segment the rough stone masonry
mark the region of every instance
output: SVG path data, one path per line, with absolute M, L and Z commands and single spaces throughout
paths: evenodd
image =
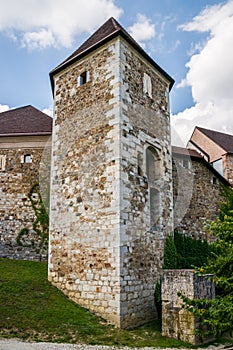
M 53 147 L 51 189 L 49 268 L 49 280 L 73 300 L 120 327 L 129 328 L 145 323 L 156 317 L 154 305 L 154 286 L 161 273 L 164 241 L 172 229 L 172 168 L 170 142 L 169 91 L 173 81 L 135 42 L 114 19 L 110 19 L 66 61 L 50 73 L 54 91 L 55 114 L 53 130 Z

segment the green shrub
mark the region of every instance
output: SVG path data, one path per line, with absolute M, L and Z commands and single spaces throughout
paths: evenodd
M 211 252 L 211 245 L 205 240 L 196 239 L 185 235 L 175 230 L 174 233 L 174 243 L 176 248 L 177 256 L 176 255 L 177 261 L 177 269 L 187 269 L 199 267 L 203 266 L 206 262 Z
M 163 269 L 189 269 L 198 268 L 204 265 L 211 253 L 212 249 L 206 240 L 201 240 L 192 238 L 181 233 L 175 230 L 174 235 L 170 235 L 166 240 L 164 251 L 164 260 Z M 158 313 L 158 317 L 161 325 L 162 310 L 161 289 L 161 279 L 159 279 L 156 284 L 154 298 L 155 296 L 155 305 Z
M 167 237 L 164 249 L 164 261 L 163 268 L 166 269 L 176 269 L 177 267 L 177 252 L 173 236 L 172 235 L 168 237 Z

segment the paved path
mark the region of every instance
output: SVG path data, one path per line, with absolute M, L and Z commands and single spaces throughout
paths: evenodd
M 0 339 L 0 350 L 140 350 L 138 348 L 134 348 L 122 347 L 122 348 L 106 346 L 96 346 L 86 345 L 74 344 L 76 345 L 68 344 L 46 343 L 35 343 L 23 342 L 13 339 Z M 214 346 L 210 346 L 206 349 L 211 350 L 217 350 L 224 349 L 224 346 L 220 346 L 216 347 Z M 146 347 L 142 348 L 139 348 L 142 350 L 158 350 L 158 348 Z M 168 348 L 166 349 L 160 349 L 163 350 L 176 350 L 174 349 Z M 229 350 L 233 350 L 233 347 L 226 349 Z M 181 348 L 178 350 L 187 350 L 185 349 L 181 349 Z

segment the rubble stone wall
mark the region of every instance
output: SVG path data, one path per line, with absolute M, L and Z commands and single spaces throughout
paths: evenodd
M 44 150 L 43 148 L 27 148 L 27 143 L 24 143 L 24 148 L 18 148 L 15 143 L 12 147 L 0 149 L 0 156 L 4 157 L 5 161 L 0 170 L 0 180 L 1 184 L 0 189 L 0 257 L 15 259 L 38 260 L 47 260 L 47 251 L 43 252 L 42 257 L 38 245 L 38 240 L 37 235 L 32 233 L 26 240 L 30 246 L 32 239 L 35 243 L 34 246 L 25 247 L 17 244 L 16 238 L 21 229 L 26 227 L 31 229 L 35 219 L 35 215 L 28 197 L 28 194 L 32 185 L 38 181 L 40 160 Z M 31 163 L 24 163 L 24 155 L 30 155 L 32 160 Z
M 108 43 L 55 76 L 55 116 L 53 134 L 53 156 L 51 185 L 49 275 L 49 280 L 72 299 L 107 319 L 118 326 L 128 328 L 147 322 L 156 316 L 154 305 L 154 287 L 162 266 L 164 238 L 172 228 L 172 195 L 169 115 L 168 106 L 168 82 L 123 40 L 119 38 Z M 146 150 L 150 146 L 155 148 L 159 158 L 160 176 L 156 183 L 148 184 L 146 170 Z M 156 189 L 160 188 L 159 225 L 156 229 L 151 227 L 148 195 L 152 187 Z M 145 94 L 143 82 L 145 72 L 150 75 L 152 84 L 152 98 Z M 88 71 L 89 80 L 81 86 L 77 86 L 77 79 L 83 71 Z
M 215 287 L 211 277 L 213 277 L 212 275 L 200 276 L 196 275 L 193 270 L 163 270 L 162 287 L 162 335 L 165 336 L 178 339 L 195 345 L 199 345 L 203 343 L 203 339 L 195 332 L 199 329 L 199 320 L 190 312 L 182 308 L 183 302 L 181 298 L 176 294 L 180 292 L 189 299 L 213 299 L 215 296 Z M 209 338 L 204 340 L 205 343 L 212 339 Z
M 184 157 L 180 156 L 174 155 L 173 166 L 173 179 L 174 211 L 174 225 L 180 232 L 198 239 L 205 239 L 212 240 L 214 237 L 209 236 L 205 228 L 206 223 L 210 220 L 214 220 L 218 217 L 219 203 L 221 199 L 220 191 L 221 181 L 201 161 L 189 158 L 189 168 L 184 168 L 183 161 Z

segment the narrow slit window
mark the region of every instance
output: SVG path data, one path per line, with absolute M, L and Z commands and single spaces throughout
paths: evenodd
M 217 183 L 217 178 L 214 176 L 212 176 L 211 179 L 211 183 L 214 185 L 218 184 Z
M 6 155 L 0 155 L 0 170 L 5 171 L 6 163 Z
M 138 154 L 137 158 L 138 160 L 138 166 L 137 168 L 138 172 L 138 176 L 143 176 L 143 158 L 142 154 Z
M 146 73 L 144 73 L 143 80 L 143 92 L 148 96 L 151 98 L 152 98 L 152 86 L 151 77 Z

